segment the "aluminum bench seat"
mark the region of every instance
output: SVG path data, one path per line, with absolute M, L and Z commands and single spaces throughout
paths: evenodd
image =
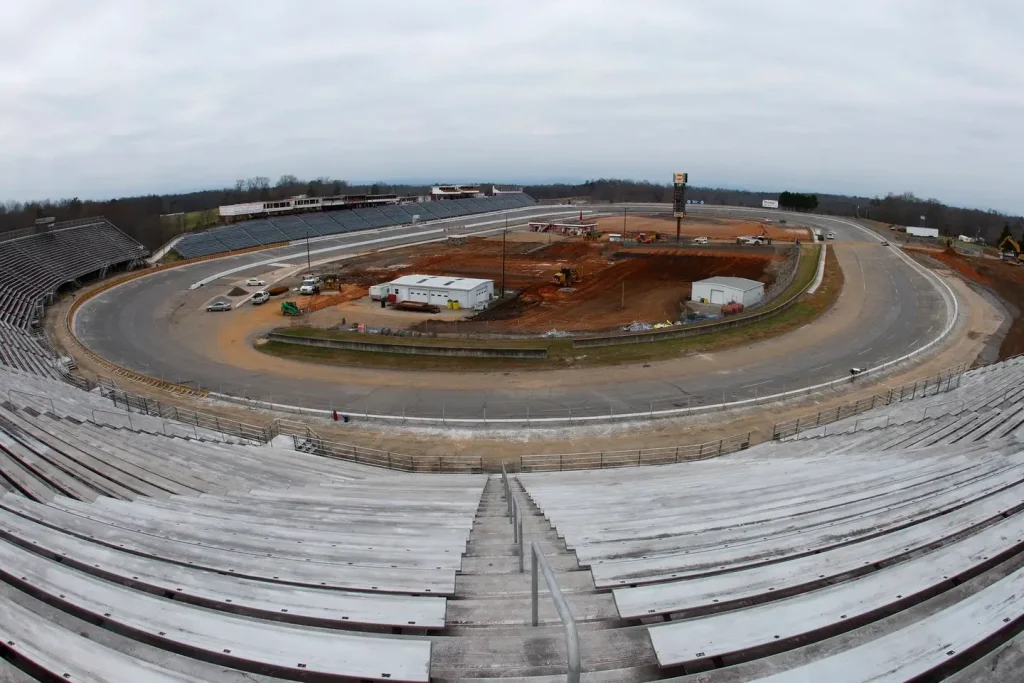
M 0 536 L 33 551 L 102 578 L 158 594 L 175 594 L 175 599 L 218 609 L 252 616 L 321 626 L 346 627 L 357 625 L 390 626 L 404 628 L 444 628 L 447 601 L 442 597 L 401 595 L 314 589 L 234 577 L 126 553 L 42 526 L 16 515 L 4 514 L 0 518 Z
M 1003 630 L 1006 625 L 1024 617 L 1024 568 L 935 614 L 915 622 L 910 625 L 860 645 L 791 669 L 756 679 L 760 683 L 808 683 L 812 681 L 826 681 L 830 683 L 903 683 L 923 677 L 942 668 L 953 655 L 967 651 Z
M 343 556 L 335 556 L 331 562 L 277 556 L 265 553 L 240 552 L 175 540 L 104 524 L 12 494 L 5 494 L 0 501 L 0 515 L 17 514 L 43 525 L 121 550 L 152 558 L 247 578 L 317 587 L 413 594 L 453 595 L 455 585 L 455 569 L 423 569 L 403 567 L 349 565 Z
M 1009 489 L 947 514 L 886 534 L 855 543 L 839 546 L 820 553 L 737 571 L 662 583 L 652 583 L 629 588 L 617 588 L 613 592 L 620 616 L 624 618 L 638 618 L 658 614 L 680 613 L 695 614 L 775 599 L 788 594 L 812 589 L 843 578 L 851 578 L 885 564 L 901 561 L 931 546 L 950 542 L 954 537 L 972 532 L 983 525 L 1000 519 L 1007 514 L 1017 521 L 1024 504 L 1021 490 Z
M 17 584 L 26 585 L 60 605 L 64 605 L 148 639 L 154 639 L 203 659 L 228 662 L 235 667 L 263 672 L 280 671 L 290 676 L 342 676 L 361 679 L 403 681 L 429 681 L 430 640 L 405 637 L 386 637 L 309 628 L 218 612 L 155 596 L 93 577 L 8 543 L 0 543 L 0 571 Z

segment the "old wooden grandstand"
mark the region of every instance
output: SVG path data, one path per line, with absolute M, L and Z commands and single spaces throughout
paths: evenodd
M 661 466 L 514 474 L 411 474 L 293 450 L 167 419 L 125 412 L 101 394 L 72 386 L 50 371 L 58 360 L 21 325 L 0 327 L 0 504 L 0 681 L 170 681 L 334 680 L 447 681 L 507 677 L 539 683 L 566 679 L 602 682 L 668 680 L 715 682 L 1017 681 L 1024 674 L 1024 459 L 1019 438 L 1024 427 L 1024 358 L 969 371 L 951 391 L 897 402 L 828 426 L 713 459 Z

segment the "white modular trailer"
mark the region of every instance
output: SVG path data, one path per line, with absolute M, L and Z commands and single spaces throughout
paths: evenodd
M 764 283 L 743 278 L 733 277 L 717 276 L 692 283 L 691 301 L 722 305 L 734 302 L 742 303 L 746 307 L 759 303 L 764 297 Z
M 778 200 L 766 199 L 762 199 L 762 208 L 779 209 L 779 204 Z
M 938 238 L 939 236 L 939 230 L 936 228 L 917 227 L 907 226 L 906 233 L 915 236 L 921 237 Z
M 432 304 L 446 308 L 448 301 L 456 301 L 461 308 L 475 308 L 487 305 L 494 297 L 494 284 L 492 280 L 446 276 L 406 275 L 387 284 L 388 297 L 393 296 L 395 301 L 412 301 Z

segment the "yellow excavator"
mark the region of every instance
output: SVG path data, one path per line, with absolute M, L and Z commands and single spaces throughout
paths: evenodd
M 1002 260 L 1014 263 L 1019 263 L 1021 251 L 1020 245 L 1008 234 L 1002 241 L 998 248 Z
M 568 287 L 576 283 L 580 282 L 582 278 L 577 268 L 563 267 L 552 277 L 552 283 L 560 287 Z

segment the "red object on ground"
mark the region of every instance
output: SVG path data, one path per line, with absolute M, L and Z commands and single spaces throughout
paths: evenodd
M 339 420 L 339 416 L 336 410 L 333 411 L 333 419 L 334 421 L 338 421 Z
M 744 307 L 743 303 L 736 302 L 732 302 L 722 306 L 721 311 L 722 315 L 731 315 L 739 313 L 743 311 Z

